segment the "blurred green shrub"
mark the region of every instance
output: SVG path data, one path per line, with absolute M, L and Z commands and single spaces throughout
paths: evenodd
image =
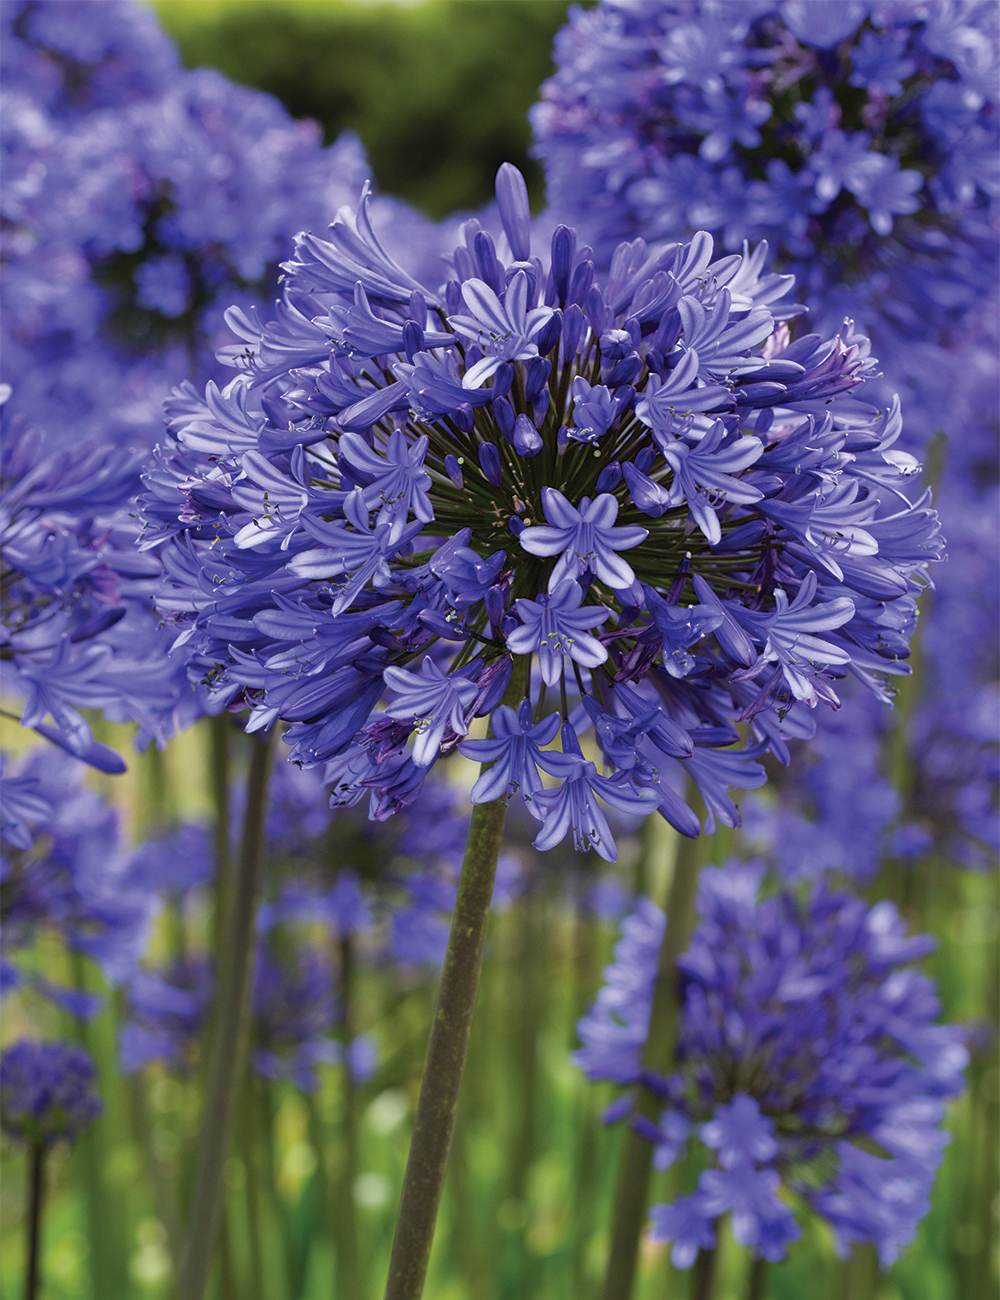
M 513 161 L 526 172 L 533 203 L 540 206 L 543 195 L 541 171 L 526 155 L 531 135 L 526 115 L 541 82 L 552 70 L 550 55 L 553 36 L 564 20 L 569 0 L 421 0 L 417 3 L 358 3 L 351 0 L 153 0 L 162 24 L 177 41 L 187 66 L 213 66 L 236 82 L 261 88 L 279 98 L 293 115 L 321 121 L 328 143 L 344 128 L 354 129 L 365 144 L 378 184 L 438 218 L 458 208 L 476 207 L 491 197 L 496 169 L 504 161 Z

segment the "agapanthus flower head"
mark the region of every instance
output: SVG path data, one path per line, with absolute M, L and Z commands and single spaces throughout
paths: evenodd
M 708 228 L 736 252 L 744 240 L 769 240 L 780 270 L 791 271 L 820 331 L 835 327 L 847 310 L 872 341 L 884 374 L 874 389 L 883 403 L 895 392 L 908 394 L 904 450 L 922 453 L 931 434 L 943 429 L 955 443 L 951 456 L 971 468 L 977 446 L 995 462 L 996 391 L 977 397 L 978 372 L 994 371 L 996 336 L 1000 28 L 994 4 L 963 4 L 751 0 L 721 7 L 707 0 L 604 0 L 592 10 L 573 10 L 555 45 L 556 71 L 531 115 L 553 205 L 595 247 L 598 264 L 606 263 L 621 238 L 670 236 Z
M 0 599 L 0 657 L 6 689 L 23 698 L 20 722 L 88 764 L 113 774 L 126 770 L 120 754 L 96 740 L 80 709 L 101 709 L 114 721 L 136 720 L 141 724 L 137 743 L 164 742 L 177 726 L 194 719 L 207 700 L 186 678 L 184 657 L 169 655 L 173 638 L 153 613 L 148 596 L 160 573 L 159 560 L 137 553 L 133 500 L 139 487 L 139 454 L 115 448 L 95 438 L 78 440 L 71 448 L 53 446 L 39 430 L 17 415 L 4 424 L 0 469 L 0 542 L 4 558 L 3 590 Z M 6 403 L 11 389 L 3 384 L 0 403 Z
M 162 552 L 166 575 L 157 600 L 201 669 L 259 729 L 283 718 L 293 761 L 323 768 L 336 804 L 368 800 L 377 820 L 414 803 L 434 762 L 452 750 L 498 764 L 473 801 L 520 793 L 541 827 L 535 845 L 548 849 L 567 836 L 611 860 L 616 853 L 601 803 L 634 814 L 658 810 L 685 834 L 701 829 L 681 794 L 689 778 L 709 806 L 708 826 L 738 821 L 728 790 L 762 783 L 765 751 L 787 761 L 787 737 L 809 733 L 816 704 L 838 705 L 835 682 L 850 671 L 884 698 L 883 675 L 907 671 L 905 642 L 927 566 L 942 548 L 927 497 L 914 505 L 896 489 L 914 464 L 891 451 L 901 429 L 898 402 L 878 410 L 859 397 L 876 363 L 849 321 L 835 338 L 789 329 L 800 309 L 783 301 L 792 283 L 766 271 L 764 248 L 718 258 L 710 235 L 649 247 L 641 239 L 620 245 L 605 276 L 569 227 L 556 228 L 546 258 L 509 256 L 530 247 L 531 221 L 520 175 L 506 163 L 497 178 L 505 236 L 498 244 L 472 219 L 450 259 L 453 275 L 436 293 L 422 288 L 388 255 L 371 226 L 369 197 L 339 213 L 326 238 L 301 236 L 272 325 L 230 312 L 246 344 L 227 353 L 238 373 L 224 389 L 179 392 L 167 407 L 172 438 L 146 482 L 144 547 Z M 578 738 L 593 723 L 598 744 L 584 752 Z M 473 734 L 491 716 L 493 739 Z M 543 790 L 539 767 L 560 784 Z
M 29 752 L 16 768 L 3 764 L 4 806 L 13 794 L 19 824 L 4 827 L 5 842 L 0 867 L 0 914 L 3 954 L 8 957 L 47 930 L 56 933 L 66 944 L 98 961 L 111 983 L 123 981 L 134 968 L 144 944 L 154 899 L 147 883 L 130 875 L 116 811 L 105 801 L 82 785 L 83 768 L 59 749 L 41 747 Z M 70 993 L 9 968 L 9 975 L 15 984 L 26 978 L 60 1002 Z
M 996 165 L 1000 43 L 995 6 L 984 4 L 802 3 L 798 0 L 753 0 L 721 7 L 702 0 L 603 0 L 593 11 L 574 10 L 556 41 L 557 70 L 532 113 L 538 152 L 546 161 L 550 198 L 558 209 L 576 218 L 604 257 L 623 235 L 673 233 L 686 227 L 722 230 L 728 247 L 737 249 L 744 238 L 772 238 L 786 256 L 815 259 L 811 288 L 885 269 L 904 251 L 923 258 L 944 246 L 939 232 L 957 233 L 961 217 L 983 218 L 998 196 Z
M 290 254 L 296 230 L 322 227 L 339 204 L 358 192 L 367 167 L 359 140 L 349 132 L 324 149 L 317 123 L 293 120 L 273 97 L 231 82 L 210 68 L 184 69 L 175 46 L 146 7 L 131 0 L 11 0 L 3 5 L 4 166 L 4 372 L 17 378 L 16 407 L 64 447 L 85 433 L 115 444 L 150 446 L 161 433 L 160 404 L 176 382 L 220 375 L 213 353 L 220 344 L 233 342 L 221 315 L 236 300 L 246 309 L 273 291 L 279 262 Z M 414 267 L 437 251 L 435 227 L 423 221 L 420 246 L 411 247 Z M 377 219 L 390 233 L 404 204 L 381 198 Z
M 657 1144 L 656 1164 L 667 1168 L 695 1141 L 703 1143 L 709 1163 L 691 1194 L 652 1210 L 654 1233 L 673 1242 L 674 1263 L 688 1268 L 700 1247 L 713 1244 L 718 1218 L 730 1211 L 735 1239 L 770 1260 L 780 1259 L 800 1231 L 791 1207 L 810 1208 L 828 1220 L 841 1252 L 854 1241 L 873 1241 L 887 1265 L 912 1238 L 929 1205 L 929 1192 L 948 1137 L 942 1126 L 945 1100 L 961 1092 L 967 1055 L 961 1027 L 937 1024 L 940 1008 L 933 983 L 912 964 L 934 947 L 932 938 L 908 935 L 892 903 L 881 902 L 870 908 L 852 896 L 823 888 L 760 898 L 761 869 L 750 864 L 703 871 L 699 898 L 700 924 L 680 965 L 683 983 L 677 1071 L 668 1078 L 648 1074 L 640 1065 L 665 917 L 647 898 L 627 920 L 596 1004 L 578 1026 L 583 1046 L 575 1058 L 591 1077 L 626 1084 L 643 1080 L 665 1100 L 659 1124 L 634 1117 L 635 1128 Z
M 332 1035 L 342 1019 L 333 967 L 323 947 L 303 932 L 302 923 L 325 925 L 338 938 L 343 932 L 336 928 L 338 918 L 362 930 L 372 923 L 357 892 L 352 900 L 342 888 L 337 898 L 319 897 L 302 888 L 288 887 L 274 902 L 260 906 L 257 922 L 257 943 L 251 993 L 251 1061 L 257 1074 L 269 1080 L 287 1080 L 306 1093 L 318 1087 L 317 1065 L 338 1063 L 344 1059 L 344 1045 Z M 144 967 L 135 971 L 128 984 L 128 1014 L 120 1033 L 119 1048 L 123 1068 L 131 1073 L 155 1061 L 179 1075 L 191 1072 L 203 1057 L 205 1027 L 216 985 L 212 959 L 204 953 L 186 952 L 160 967 Z M 373 1072 L 376 1056 L 374 1044 L 362 1035 L 349 1045 L 348 1065 L 359 1080 Z M 341 917 L 333 916 L 339 902 Z
M 90 1056 L 81 1048 L 67 1043 L 21 1038 L 0 1055 L 0 1128 L 10 1137 L 34 1147 L 47 1148 L 62 1140 L 72 1142 L 101 1112 L 103 1104 L 93 1088 L 96 1071 Z

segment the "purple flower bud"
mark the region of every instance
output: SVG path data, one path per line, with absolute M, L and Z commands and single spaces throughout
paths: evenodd
M 565 302 L 568 291 L 570 273 L 575 253 L 577 236 L 575 229 L 560 224 L 553 233 L 551 244 L 551 264 L 555 290 L 558 301 Z
M 580 306 L 574 303 L 567 308 L 563 318 L 559 361 L 561 365 L 573 359 L 578 351 L 579 345 L 587 326 L 587 321 Z
M 479 231 L 476 235 L 474 241 L 475 254 L 480 277 L 495 293 L 500 294 L 504 288 L 503 273 L 503 268 L 496 255 L 495 247 L 491 237 L 486 231 Z
M 459 460 L 452 454 L 445 456 L 444 465 L 445 471 L 457 488 L 461 489 L 464 482 Z
M 635 467 L 644 474 L 648 474 L 650 469 L 655 462 L 656 458 L 656 449 L 651 447 L 645 447 L 638 452 L 634 459 Z
M 666 357 L 679 338 L 682 324 L 679 312 L 675 309 L 664 313 L 658 327 L 651 340 L 651 348 Z
M 502 483 L 502 474 L 500 456 L 497 448 L 493 443 L 485 442 L 480 444 L 478 449 L 480 464 L 484 475 L 493 487 L 500 487 Z
M 526 183 L 522 174 L 513 164 L 505 163 L 499 168 L 496 179 L 496 197 L 503 227 L 514 258 L 519 261 L 526 261 L 530 256 L 530 238 L 531 220 Z
M 508 527 L 515 537 L 520 535 L 524 530 L 526 526 L 519 516 L 513 514 L 508 521 Z
M 549 354 L 559 341 L 562 333 L 563 313 L 556 309 L 538 334 L 536 343 L 540 357 L 545 357 Z
M 513 363 L 505 361 L 495 372 L 491 391 L 494 399 L 505 397 L 512 387 L 515 371 Z
M 515 275 L 520 271 L 524 273 L 527 281 L 527 302 L 530 307 L 534 303 L 536 290 L 541 274 L 541 267 L 537 258 L 531 261 L 511 263 L 504 272 L 505 286 L 509 286 Z
M 622 478 L 622 469 L 619 461 L 614 461 L 603 468 L 597 479 L 595 486 L 596 492 L 601 493 L 612 492 Z
M 591 260 L 579 262 L 573 273 L 569 294 L 569 301 L 577 303 L 585 302 L 593 286 L 595 266 Z
M 601 335 L 599 344 L 602 357 L 605 361 L 617 361 L 624 357 L 632 348 L 632 341 L 630 333 L 624 329 L 616 328 Z
M 451 413 L 451 417 L 455 424 L 462 432 L 467 433 L 471 432 L 474 427 L 474 420 L 473 411 L 471 405 L 467 403 L 460 403 Z
M 503 587 L 498 584 L 488 588 L 484 601 L 487 615 L 491 625 L 495 627 L 499 625 L 503 616 L 505 604 Z
M 420 290 L 414 289 L 410 296 L 409 307 L 409 317 L 422 329 L 426 329 L 427 313 L 426 299 Z
M 605 381 L 608 386 L 614 388 L 621 384 L 630 384 L 641 372 L 643 363 L 641 358 L 637 352 L 631 351 L 615 364 L 608 373 Z
M 514 427 L 513 442 L 517 454 L 523 458 L 530 458 L 536 455 L 541 451 L 543 444 L 541 436 L 528 416 L 522 414 L 517 417 Z
M 464 308 L 461 281 L 453 279 L 448 281 L 445 286 L 445 296 L 448 315 L 460 314 Z
M 525 398 L 528 403 L 534 403 L 547 383 L 552 369 L 551 362 L 539 356 L 528 362 L 525 383 Z
M 423 329 L 413 320 L 407 320 L 403 327 L 403 344 L 408 362 L 412 364 L 415 356 L 419 352 L 423 351 L 425 342 Z
M 585 309 L 586 315 L 595 334 L 599 336 L 605 332 L 614 318 L 606 304 L 604 294 L 600 285 L 592 285 L 586 296 Z
M 549 408 L 550 402 L 550 394 L 548 389 L 544 388 L 538 398 L 533 404 L 532 409 L 532 414 L 536 425 L 540 425 L 544 420 Z
M 492 408 L 495 422 L 506 440 L 512 443 L 514 431 L 515 419 L 513 406 L 505 397 L 493 400 Z

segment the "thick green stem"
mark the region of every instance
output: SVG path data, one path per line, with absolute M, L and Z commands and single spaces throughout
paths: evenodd
M 423 1290 L 454 1126 L 478 989 L 497 862 L 501 846 L 506 813 L 504 802 L 475 805 L 472 814 L 456 902 L 436 1003 L 387 1280 L 385 1300 L 417 1300 Z
M 671 1073 L 676 1041 L 679 1010 L 676 964 L 687 945 L 692 925 L 702 841 L 679 838 L 667 905 L 667 920 L 658 960 L 647 1039 L 641 1062 L 645 1070 L 662 1076 Z M 625 1136 L 613 1212 L 611 1243 L 603 1294 L 604 1300 L 629 1300 L 634 1283 L 639 1243 L 645 1218 L 654 1146 L 630 1127 Z M 655 1122 L 664 1108 L 663 1097 L 646 1087 L 638 1089 L 634 1112 Z
M 768 1268 L 768 1262 L 761 1256 L 756 1256 L 752 1261 L 748 1275 L 747 1290 L 747 1300 L 765 1300 L 767 1290 Z
M 701 1249 L 694 1265 L 691 1300 L 713 1300 L 718 1270 L 718 1244 Z
M 26 1300 L 36 1300 L 40 1286 L 40 1275 L 41 1229 L 45 1190 L 45 1149 L 42 1143 L 34 1143 L 29 1152 L 29 1200 L 26 1226 L 27 1232 L 27 1242 L 24 1295 Z
M 208 1283 L 221 1210 L 224 1169 L 245 1044 L 255 915 L 261 868 L 268 783 L 273 751 L 272 734 L 255 734 L 252 738 L 252 754 L 239 858 L 234 875 L 232 896 L 226 919 L 225 963 L 220 971 L 202 1124 L 190 1206 L 188 1229 L 176 1288 L 179 1300 L 203 1300 Z

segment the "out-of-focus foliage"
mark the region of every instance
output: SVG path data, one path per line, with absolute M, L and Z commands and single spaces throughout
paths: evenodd
M 293 115 L 321 121 L 328 144 L 346 127 L 359 132 L 381 188 L 405 198 L 437 219 L 458 208 L 476 207 L 492 197 L 493 179 L 501 162 L 513 161 L 525 172 L 534 205 L 542 199 L 541 172 L 526 155 L 531 136 L 526 114 L 541 81 L 552 72 L 550 53 L 553 36 L 564 21 L 568 0 L 427 0 L 413 5 L 352 3 L 348 0 L 156 0 L 156 10 L 165 28 L 178 42 L 187 66 L 212 65 L 237 82 L 262 88 L 279 98 Z

